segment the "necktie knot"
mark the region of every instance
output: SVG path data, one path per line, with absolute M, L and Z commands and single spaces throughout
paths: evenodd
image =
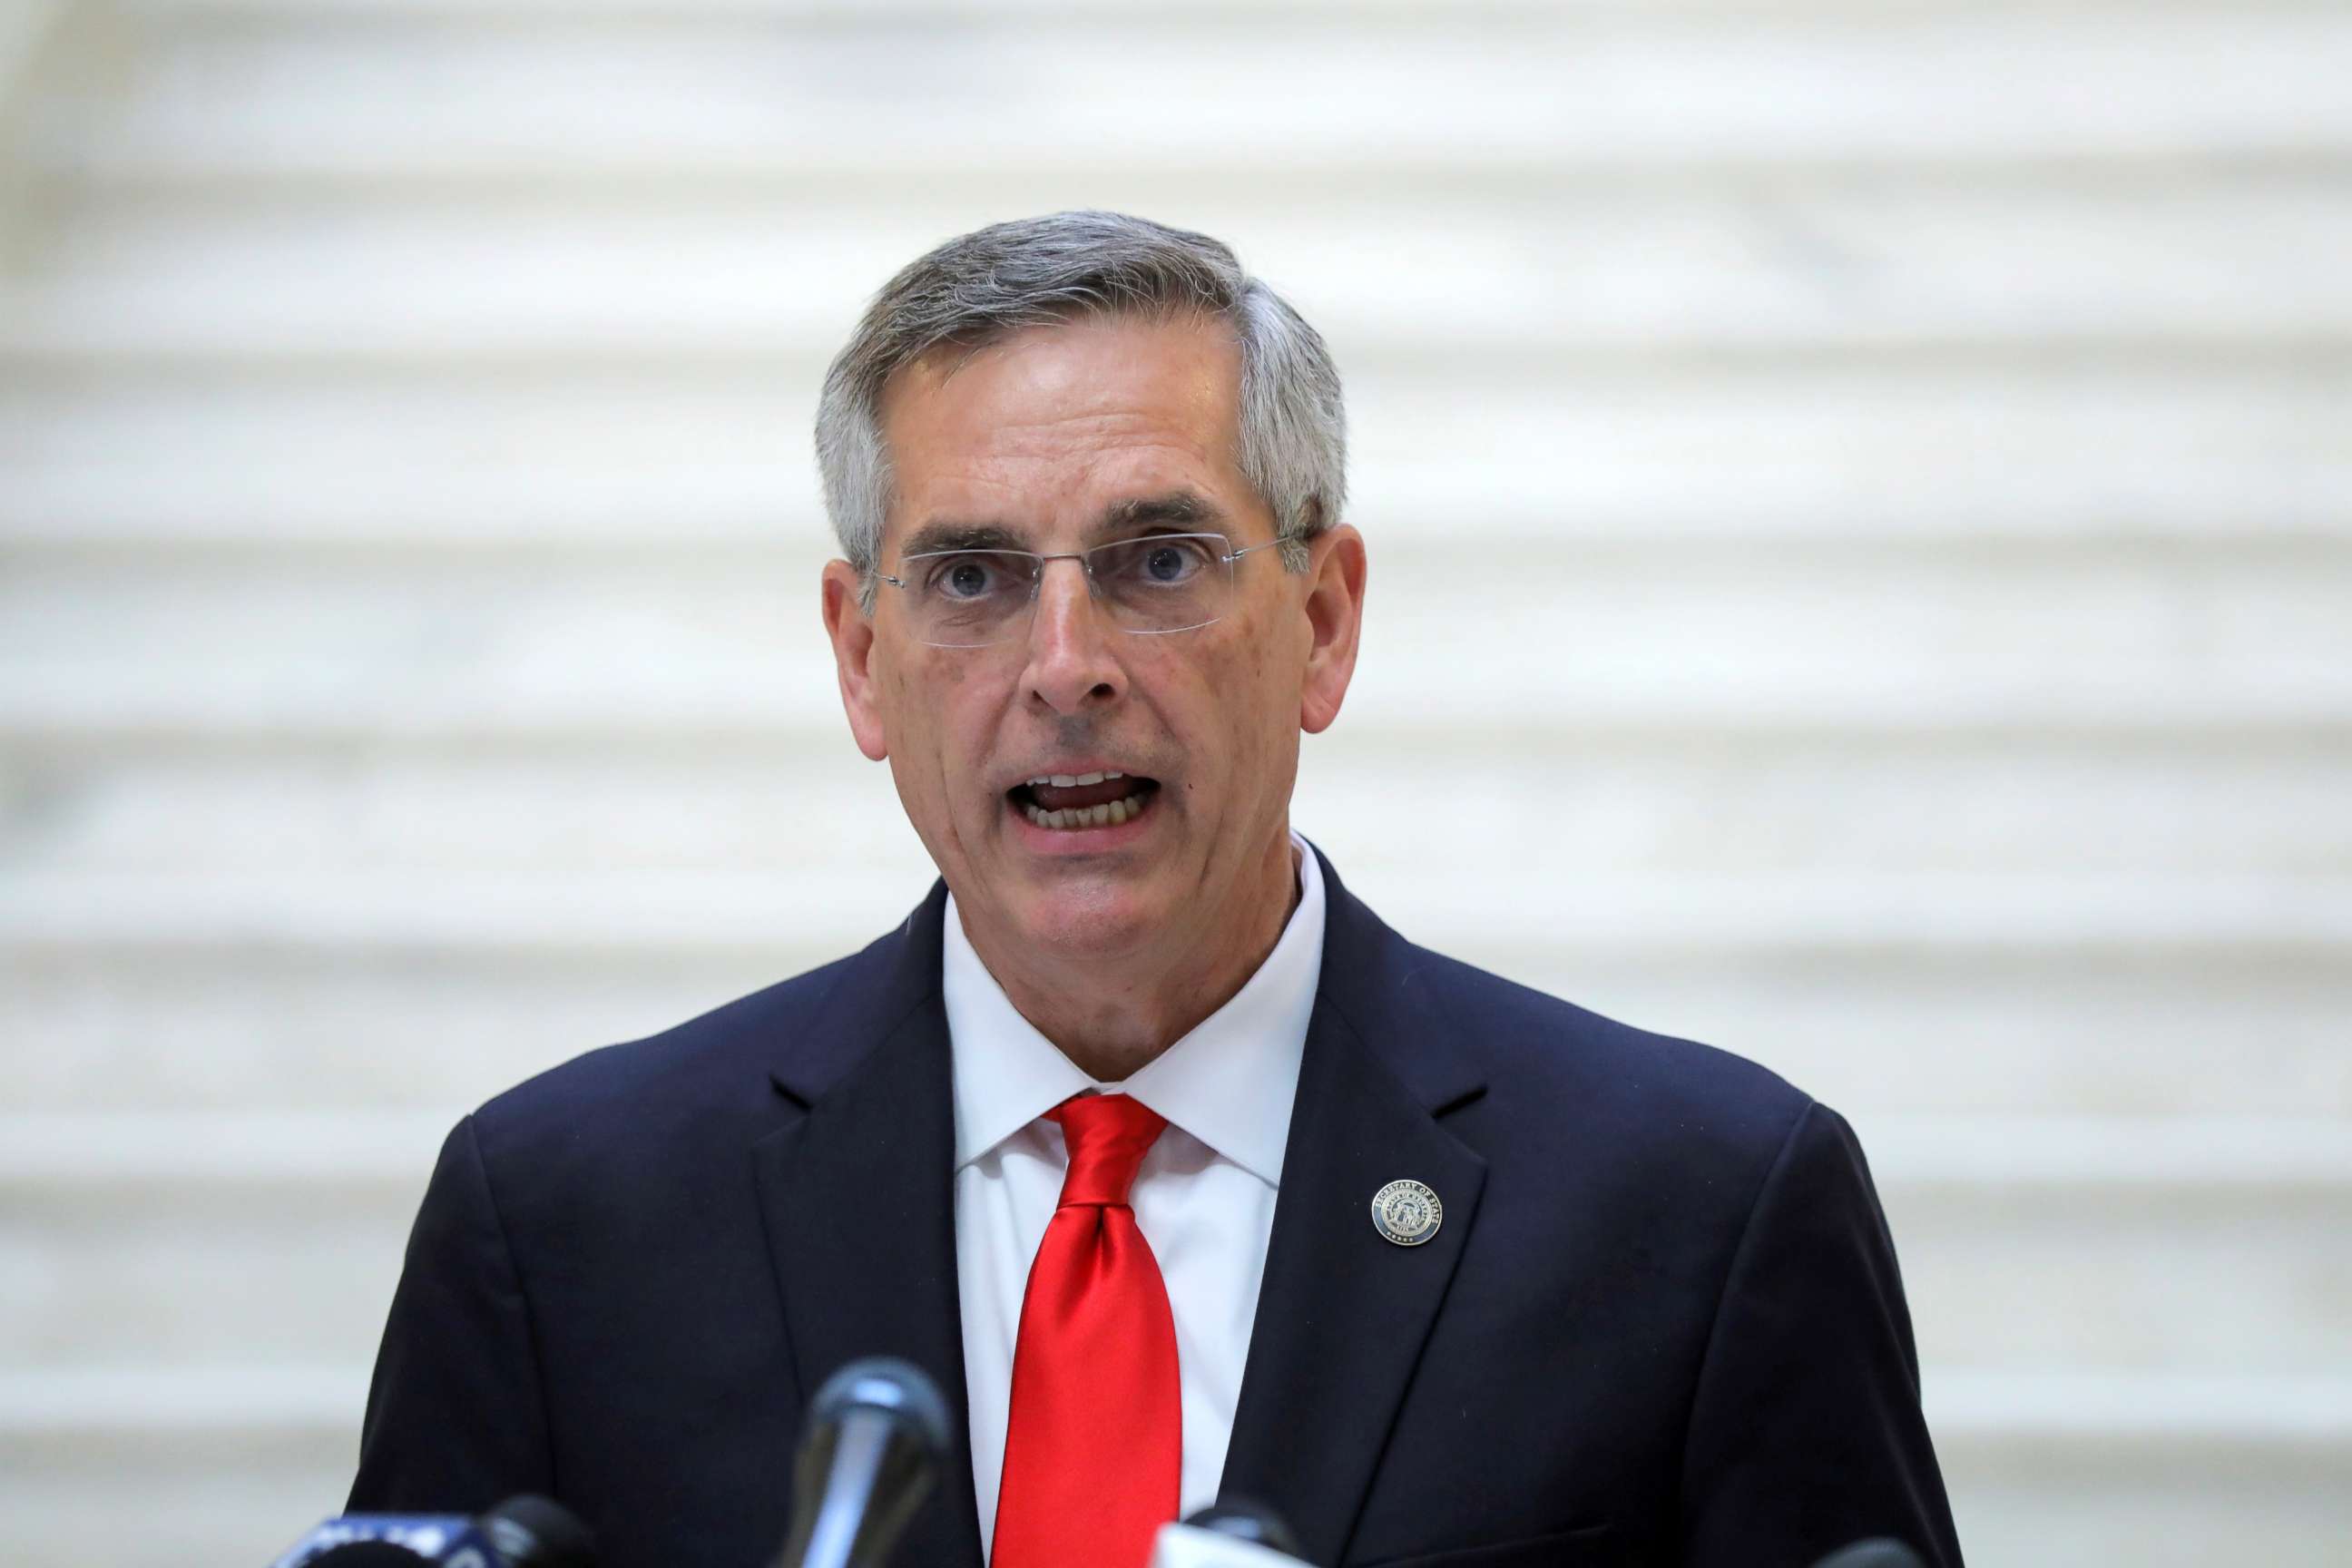
M 1079 1096 L 1045 1113 L 1063 1128 L 1070 1163 L 1058 1204 L 1065 1208 L 1075 1205 L 1124 1206 L 1142 1160 L 1167 1123 L 1159 1114 L 1124 1094 Z

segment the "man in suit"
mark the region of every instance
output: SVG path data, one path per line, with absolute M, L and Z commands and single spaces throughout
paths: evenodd
M 899 1558 L 946 1568 L 1139 1564 L 1153 1526 L 1222 1496 L 1270 1504 L 1318 1564 L 1805 1564 L 1858 1537 L 1895 1536 L 1938 1564 L 1959 1557 L 1918 1398 L 1916 1356 L 1893 1251 L 1857 1143 L 1839 1117 L 1759 1067 L 1698 1045 L 1643 1034 L 1417 948 L 1386 927 L 1288 826 L 1299 736 L 1334 721 L 1354 668 L 1367 574 L 1364 541 L 1344 522 L 1339 384 L 1319 337 L 1213 240 L 1117 215 L 1075 213 L 994 226 L 943 244 L 882 289 L 828 376 L 817 432 L 827 503 L 843 545 L 821 599 L 853 735 L 891 774 L 942 879 L 903 925 L 858 953 L 646 1040 L 586 1056 L 492 1100 L 452 1132 L 422 1209 L 377 1365 L 352 1506 L 474 1508 L 520 1489 L 551 1493 L 590 1520 L 608 1564 L 752 1564 L 775 1549 L 803 1404 L 843 1362 L 888 1352 L 926 1367 L 950 1398 L 957 1451 Z

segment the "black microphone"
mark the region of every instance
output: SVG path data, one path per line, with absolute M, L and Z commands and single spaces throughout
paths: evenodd
M 510 1568 L 596 1568 L 592 1533 L 578 1519 L 548 1499 L 526 1494 L 507 1500 L 484 1513 L 475 1523 Z
M 1293 1535 L 1274 1510 L 1244 1500 L 1228 1498 L 1163 1527 L 1156 1534 L 1148 1568 L 1307 1568 Z
M 586 1528 L 565 1510 L 546 1499 L 527 1495 L 508 1499 L 474 1519 L 446 1515 L 352 1514 L 324 1521 L 279 1559 L 273 1568 L 418 1568 L 422 1564 L 441 1564 L 447 1568 L 594 1568 L 593 1540 Z
M 779 1568 L 880 1568 L 927 1494 L 950 1442 L 947 1404 L 931 1380 L 912 1364 L 892 1358 L 870 1358 L 847 1364 L 834 1373 L 814 1395 L 794 1469 L 792 1530 L 777 1561 Z
M 1905 1543 L 1887 1538 L 1872 1538 L 1850 1544 L 1820 1560 L 1814 1568 L 1925 1568 L 1921 1559 Z

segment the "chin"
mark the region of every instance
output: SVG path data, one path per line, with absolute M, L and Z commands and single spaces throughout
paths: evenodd
M 1019 923 L 1025 939 L 1040 949 L 1067 955 L 1107 958 L 1124 955 L 1150 942 L 1168 923 L 1164 902 L 1131 886 L 1087 880 L 1026 890 L 1019 910 Z

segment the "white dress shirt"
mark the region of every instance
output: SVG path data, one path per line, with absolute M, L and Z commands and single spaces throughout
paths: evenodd
M 1178 1347 L 1182 1429 L 1180 1515 L 1215 1501 L 1253 1327 L 1307 1030 L 1320 975 L 1326 900 L 1314 851 L 1294 834 L 1300 899 L 1269 958 L 1226 1005 L 1121 1084 L 1098 1084 L 1020 1016 L 969 943 L 950 895 L 943 931 L 943 999 L 951 1041 L 956 1138 L 955 1215 L 961 1310 L 975 1489 L 984 1555 L 991 1551 L 1004 1448 L 1013 1356 L 1027 1276 L 1058 1199 L 1067 1163 L 1062 1131 L 1042 1113 L 1087 1089 L 1128 1093 L 1170 1123 L 1142 1163 L 1130 1194 L 1131 1208 L 1166 1281 Z

